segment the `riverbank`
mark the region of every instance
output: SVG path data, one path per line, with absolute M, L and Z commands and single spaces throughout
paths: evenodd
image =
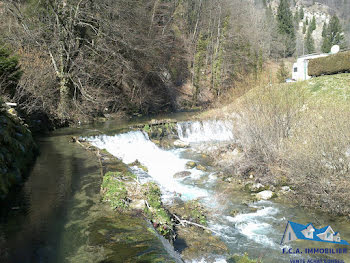
M 173 244 L 177 247 L 182 247 L 181 252 L 181 258 L 187 261 L 191 261 L 204 256 L 213 255 L 226 255 L 228 251 L 227 247 L 218 237 L 213 235 L 212 231 L 207 226 L 206 212 L 202 205 L 197 201 L 188 201 L 184 202 L 180 199 L 176 202 L 164 204 L 162 201 L 162 194 L 158 184 L 151 182 L 141 183 L 138 176 L 131 172 L 130 167 L 137 167 L 145 172 L 148 172 L 147 167 L 136 161 L 127 165 L 104 149 L 102 150 L 95 147 L 86 141 L 77 140 L 76 142 L 88 150 L 94 152 L 99 160 L 103 181 L 101 187 L 101 191 L 102 201 L 108 203 L 111 209 L 117 211 L 121 214 L 133 214 L 134 216 L 148 220 L 158 233 L 168 240 L 169 244 Z M 153 138 L 161 139 L 172 134 L 172 127 L 171 123 L 161 123 L 158 128 L 154 129 L 157 133 L 152 132 L 152 128 L 147 129 Z M 202 240 L 206 240 L 205 244 Z
M 25 177 L 29 174 L 28 169 L 33 163 L 38 152 L 38 149 L 34 140 L 31 132 L 26 124 L 17 115 L 16 111 L 13 109 L 8 107 L 0 101 L 0 175 L 0 201 L 6 197 L 10 190 L 14 186 L 22 183 Z
M 252 183 L 260 183 L 271 187 L 288 186 L 292 189 L 294 194 L 292 198 L 298 204 L 311 209 L 317 209 L 326 213 L 350 217 L 350 207 L 346 200 L 350 198 L 349 183 L 350 179 L 349 162 L 350 128 L 347 120 L 350 115 L 349 101 L 350 97 L 350 74 L 340 74 L 331 76 L 324 76 L 301 82 L 257 87 L 234 102 L 221 108 L 200 114 L 200 118 L 218 118 L 230 120 L 235 137 L 230 144 L 207 153 L 216 160 L 216 164 L 236 178 Z

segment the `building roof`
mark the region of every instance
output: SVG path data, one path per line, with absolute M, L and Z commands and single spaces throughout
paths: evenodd
M 332 243 L 345 245 L 349 245 L 348 241 L 342 240 L 339 242 L 332 241 L 328 241 L 320 239 L 317 235 L 323 233 L 327 230 L 329 226 L 324 227 L 319 229 L 316 228 L 310 223 L 306 225 L 304 225 L 297 223 L 289 221 L 288 222 L 292 228 L 295 234 L 298 239 L 307 240 L 317 241 L 322 242 Z M 312 239 L 308 238 L 305 237 L 301 231 L 305 230 L 309 225 L 312 225 L 312 226 L 315 230 L 313 234 L 313 238 Z M 334 233 L 337 234 L 338 232 Z

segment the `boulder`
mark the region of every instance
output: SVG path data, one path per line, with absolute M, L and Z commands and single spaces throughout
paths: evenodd
M 207 168 L 204 166 L 200 164 L 199 163 L 196 167 L 196 169 L 203 171 L 207 171 Z
M 264 185 L 260 183 L 255 183 L 250 186 L 250 191 L 253 192 L 258 192 L 262 191 L 266 189 Z
M 131 209 L 142 210 L 145 208 L 145 200 L 137 200 L 135 201 L 130 203 L 129 205 Z
M 256 194 L 256 198 L 259 200 L 267 200 L 271 199 L 274 195 L 275 194 L 271 191 L 269 190 L 265 190 L 263 191 L 262 191 Z
M 282 191 L 289 192 L 291 190 L 289 186 L 282 186 L 281 189 Z
M 176 173 L 172 176 L 175 178 L 183 178 L 191 175 L 191 172 L 186 171 L 183 171 L 181 172 Z
M 196 162 L 190 161 L 186 163 L 186 167 L 190 169 L 194 168 L 198 165 L 195 163 Z
M 175 147 L 184 148 L 190 147 L 189 146 L 189 144 L 190 143 L 179 140 L 175 140 L 173 143 Z

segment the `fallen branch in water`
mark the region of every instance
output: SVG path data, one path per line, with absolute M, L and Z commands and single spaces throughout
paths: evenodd
M 219 235 L 221 234 L 212 229 L 197 223 L 192 222 L 187 220 L 183 220 L 178 217 L 177 215 L 173 214 L 173 215 L 175 218 L 179 223 L 181 225 L 185 227 L 187 225 L 191 225 L 202 228 L 202 229 L 210 231 L 218 235 Z

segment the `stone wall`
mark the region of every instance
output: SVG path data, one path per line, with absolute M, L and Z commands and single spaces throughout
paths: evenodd
M 24 177 L 28 172 L 28 168 L 35 158 L 37 151 L 37 147 L 32 136 L 31 132 L 17 115 L 14 109 L 8 108 L 2 103 L 0 98 L 0 200 L 6 197 L 11 187 L 22 182 Z

